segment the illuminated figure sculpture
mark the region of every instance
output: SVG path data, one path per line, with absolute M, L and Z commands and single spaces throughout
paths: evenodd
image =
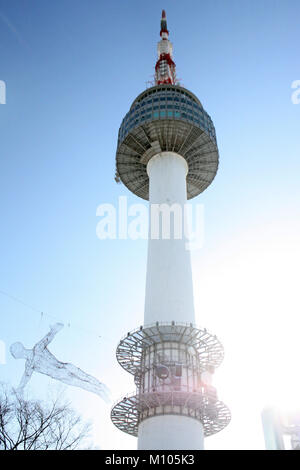
M 47 348 L 50 343 L 58 332 L 65 326 L 59 322 L 50 327 L 49 333 L 30 350 L 25 348 L 22 343 L 16 342 L 10 346 L 10 352 L 15 359 L 26 359 L 25 370 L 17 391 L 22 394 L 34 371 L 48 376 L 65 384 L 78 387 L 98 395 L 108 403 L 110 403 L 110 391 L 106 386 L 97 379 L 72 364 L 59 361 Z

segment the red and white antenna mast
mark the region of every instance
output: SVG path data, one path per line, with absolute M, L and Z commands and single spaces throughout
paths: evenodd
M 169 32 L 167 28 L 166 14 L 164 9 L 163 11 L 162 9 L 161 28 L 160 33 L 161 39 L 158 43 L 157 49 L 158 55 L 158 59 L 155 66 L 155 85 L 165 84 L 169 84 L 176 85 L 176 66 L 173 60 L 173 48 L 172 43 L 168 40 Z

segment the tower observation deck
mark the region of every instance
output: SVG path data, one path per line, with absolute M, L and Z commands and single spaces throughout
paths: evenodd
M 211 383 L 214 371 L 222 362 L 224 353 L 222 345 L 216 336 L 195 325 L 191 263 L 184 239 L 167 238 L 152 239 L 149 235 L 144 325 L 126 335 L 117 346 L 117 359 L 120 365 L 134 377 L 136 392 L 125 397 L 112 408 L 111 420 L 121 430 L 138 438 L 138 449 L 203 449 L 203 438 L 223 429 L 230 421 L 230 410 L 218 399 L 217 392 Z M 155 85 L 141 93 L 134 101 L 124 118 L 119 130 L 116 157 L 116 181 L 121 181 L 135 194 L 153 204 L 176 204 L 183 208 L 187 201 L 204 191 L 211 183 L 217 173 L 219 156 L 214 125 L 198 98 L 188 90 L 178 85 L 176 78 L 176 68 L 173 58 L 173 48 L 170 42 L 165 12 L 162 11 L 160 39 L 158 46 L 158 58 L 155 68 Z

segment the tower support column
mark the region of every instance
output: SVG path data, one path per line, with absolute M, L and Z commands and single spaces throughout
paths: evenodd
M 147 171 L 149 179 L 150 222 L 148 250 L 144 325 L 156 322 L 184 322 L 195 323 L 191 264 L 189 252 L 186 248 L 186 242 L 184 230 L 184 211 L 187 200 L 186 178 L 188 171 L 187 161 L 177 153 L 168 151 L 157 154 L 148 162 Z M 172 409 L 167 406 L 164 414 L 145 419 L 139 426 L 138 435 L 138 449 L 203 449 L 204 435 L 202 423 L 190 417 L 177 414 L 168 414 Z M 175 355 L 171 341 L 160 345 L 162 361 Z M 151 374 L 149 378 L 151 384 L 144 383 L 147 389 L 152 390 L 154 385 L 158 389 L 169 389 L 168 385 L 154 383 L 156 378 Z M 187 381 L 182 376 L 177 388 L 186 392 L 189 388 Z M 146 355 L 145 362 L 149 361 Z
M 177 321 L 191 323 L 195 323 L 191 264 L 190 253 L 186 248 L 186 240 L 184 230 L 184 209 L 187 202 L 187 194 L 186 179 L 188 168 L 186 160 L 178 154 L 173 152 L 162 152 L 152 157 L 146 168 L 149 178 L 150 224 L 148 250 L 145 305 L 144 325 L 158 321 L 165 322 Z
M 140 423 L 138 435 L 138 450 L 204 450 L 204 434 L 203 427 L 201 422 L 190 417 L 175 415 L 162 415 L 149 418 Z

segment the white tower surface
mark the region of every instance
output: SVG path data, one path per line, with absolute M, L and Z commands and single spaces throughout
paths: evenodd
M 151 217 L 148 250 L 145 309 L 144 324 L 150 324 L 160 320 L 169 323 L 173 321 L 180 322 L 183 318 L 186 322 L 194 324 L 195 320 L 190 252 L 186 248 L 186 241 L 184 236 L 176 240 L 171 235 L 169 239 L 152 239 L 151 234 Z M 140 423 L 138 435 L 138 449 L 202 449 L 204 436 L 203 427 L 201 422 L 190 417 L 166 414 L 150 418 Z M 166 204 L 166 207 L 173 207 L 182 215 L 187 199 L 186 176 L 189 169 L 186 160 L 178 154 L 171 152 L 161 152 L 150 159 L 147 168 L 149 179 L 149 195 L 150 207 L 154 204 Z M 173 352 L 166 349 L 163 354 L 170 356 Z M 153 219 L 154 225 L 157 219 Z
M 121 181 L 135 194 L 150 201 L 150 216 L 144 321 L 144 326 L 126 335 L 117 346 L 117 359 L 121 366 L 133 375 L 137 389 L 134 394 L 126 396 L 114 406 L 111 412 L 111 419 L 119 429 L 138 438 L 138 449 L 163 450 L 204 449 L 204 438 L 221 430 L 230 422 L 230 413 L 225 404 L 218 400 L 216 389 L 211 384 L 212 374 L 223 360 L 223 348 L 217 337 L 195 326 L 195 319 L 191 263 L 184 228 L 184 208 L 188 199 L 196 196 L 207 188 L 215 176 L 218 165 L 218 151 L 213 123 L 195 95 L 175 83 L 175 64 L 172 58 L 172 47 L 169 41 L 165 12 L 163 11 L 161 22 L 161 40 L 158 45 L 159 57 L 155 67 L 156 85 L 140 94 L 133 103 L 122 123 L 119 132 L 116 160 L 116 180 Z M 167 220 L 170 224 L 164 225 Z
M 150 229 L 148 247 L 147 278 L 146 283 L 145 315 L 144 320 L 145 324 L 150 324 L 159 321 L 169 322 L 174 321 L 179 322 L 184 320 L 189 323 L 195 323 L 193 298 L 192 275 L 190 257 L 190 253 L 186 248 L 186 239 L 182 235 L 178 240 L 173 237 L 174 227 L 170 223 L 169 238 L 163 239 L 161 233 L 159 239 L 152 239 L 156 234 L 155 226 L 152 229 L 151 213 L 150 216 Z M 183 232 L 183 223 L 180 224 L 187 199 L 186 177 L 188 170 L 188 166 L 186 160 L 178 154 L 171 152 L 161 152 L 150 159 L 146 169 L 149 176 L 149 196 L 150 206 L 165 204 L 166 218 L 172 221 L 172 217 L 167 216 L 171 213 Z M 152 216 L 154 226 L 159 219 Z M 174 212 L 170 211 L 173 206 Z M 162 233 L 163 228 L 161 223 L 161 231 Z M 151 227 L 153 232 L 151 237 Z

